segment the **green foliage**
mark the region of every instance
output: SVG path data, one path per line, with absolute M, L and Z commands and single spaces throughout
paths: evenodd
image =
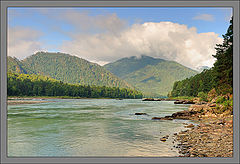
M 226 102 L 226 100 L 224 96 L 218 96 L 216 100 L 216 103 L 220 104 L 224 102 L 225 100 Z
M 181 81 L 176 81 L 173 86 L 173 88 L 170 94 L 168 94 L 174 97 L 181 96 L 196 96 L 200 92 L 208 93 L 211 89 L 215 88 L 218 95 L 223 94 L 232 93 L 233 81 L 232 83 L 233 77 L 232 71 L 233 63 L 233 50 L 232 52 L 233 44 L 232 40 L 233 42 L 232 20 L 231 19 L 230 24 L 226 34 L 222 36 L 224 39 L 223 44 L 216 45 L 216 55 L 212 55 L 217 59 L 215 63 L 214 62 L 214 67 L 208 70 L 205 70 L 199 74 L 196 75 L 190 78 L 185 79 Z
M 161 59 L 156 59 L 148 56 L 142 55 L 141 58 L 134 57 L 134 56 L 127 58 L 123 58 L 117 61 L 104 65 L 105 68 L 111 72 L 119 77 L 123 77 L 130 73 L 134 72 L 145 67 L 149 65 L 155 65 L 161 62 L 165 62 L 165 60 Z
M 175 97 L 182 96 L 190 96 L 197 97 L 199 92 L 202 92 L 206 93 L 210 91 L 215 86 L 215 82 L 213 78 L 215 72 L 211 69 L 207 70 L 205 70 L 201 72 L 201 73 L 189 78 L 185 79 L 181 81 L 176 81 L 173 86 L 173 90 L 171 92 L 171 96 Z
M 157 59 L 147 56 L 143 56 L 140 58 L 132 57 L 128 58 L 124 58 L 112 63 L 103 66 L 111 72 L 125 80 L 127 82 L 135 87 L 143 93 L 145 97 L 166 97 L 171 88 L 175 80 L 181 80 L 187 77 L 190 77 L 198 73 L 197 72 L 175 62 L 161 59 Z
M 216 105 L 217 113 L 223 113 L 227 111 L 231 113 L 229 114 L 233 114 L 233 101 L 232 97 L 231 99 L 226 99 L 222 96 L 219 96 L 216 102 L 217 102 L 217 107 Z
M 35 74 L 48 76 L 61 81 L 68 83 L 84 85 L 90 85 L 114 87 L 125 88 L 129 88 L 133 89 L 133 87 L 126 82 L 117 77 L 99 65 L 77 57 L 62 53 L 37 52 L 37 53 L 21 61 L 15 60 L 22 66 L 20 67 L 26 71 L 24 72 L 9 71 L 12 69 L 12 66 L 9 66 L 8 72 L 20 73 Z
M 217 50 L 216 55 L 212 55 L 217 59 L 216 62 L 214 64 L 214 69 L 215 69 L 217 73 L 214 79 L 215 79 L 216 82 L 218 87 L 217 88 L 217 92 L 222 94 L 231 93 L 232 93 L 233 81 L 233 21 L 231 18 L 230 23 L 230 25 L 225 35 L 223 35 L 224 40 L 222 44 L 218 44 L 215 49 Z
M 8 76 L 7 87 L 7 92 L 8 96 L 66 96 L 75 97 L 98 98 L 131 98 L 129 99 L 138 98 L 142 98 L 142 94 L 138 91 L 131 89 L 122 88 L 114 87 L 98 86 L 94 86 L 74 84 L 69 84 L 46 76 L 31 74 L 32 75 L 26 74 L 10 73 L 10 72 L 6 75 Z
M 227 101 L 223 102 L 224 109 L 225 111 L 229 110 L 231 113 L 232 115 L 233 113 L 233 99 L 229 99 L 231 100 L 225 100 Z
M 17 58 L 8 56 L 7 59 L 7 65 L 8 69 L 6 69 L 10 72 L 17 73 L 26 73 L 26 70 L 24 70 L 22 64 Z
M 207 98 L 208 98 L 208 94 L 203 92 L 199 92 L 198 94 L 198 98 L 199 97 L 201 101 L 208 101 Z

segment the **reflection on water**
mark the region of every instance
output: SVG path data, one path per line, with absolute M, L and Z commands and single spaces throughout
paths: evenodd
M 150 119 L 155 116 L 163 116 L 170 115 L 174 112 L 186 109 L 188 105 L 176 105 L 172 102 L 161 101 L 149 102 L 138 100 L 126 100 L 104 99 L 51 99 L 40 104 L 14 105 L 8 105 L 8 156 L 98 156 L 153 156 L 159 157 L 166 156 L 178 156 L 177 149 L 173 149 L 172 134 L 183 129 L 183 122 L 189 122 L 185 120 L 170 120 L 154 121 Z M 161 142 L 159 138 L 165 135 L 170 135 L 170 138 L 165 142 Z M 137 112 L 143 112 L 149 115 L 133 115 Z

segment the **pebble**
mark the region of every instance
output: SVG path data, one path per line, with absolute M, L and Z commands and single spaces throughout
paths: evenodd
M 161 141 L 165 142 L 167 139 L 163 137 L 164 138 L 160 138 L 160 142 Z

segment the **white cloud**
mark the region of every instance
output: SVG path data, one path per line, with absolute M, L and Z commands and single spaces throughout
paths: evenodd
M 9 28 L 8 31 L 8 56 L 14 56 L 20 59 L 22 59 L 33 54 L 37 51 L 42 50 L 41 45 L 42 44 L 38 41 L 39 37 L 43 34 L 40 32 L 29 28 L 23 27 L 16 27 L 12 28 Z
M 200 20 L 209 21 L 213 21 L 214 20 L 214 16 L 209 14 L 200 14 L 196 16 L 192 19 L 196 20 Z
M 76 29 L 78 31 L 80 31 L 86 33 L 90 33 L 94 32 L 96 33 L 100 31 L 103 32 L 110 32 L 114 33 L 122 30 L 126 27 L 127 23 L 125 20 L 121 19 L 114 13 L 106 13 L 102 15 L 94 15 L 96 16 L 89 15 L 89 11 L 83 9 L 80 13 L 78 10 L 70 9 L 65 9 L 60 11 L 56 9 L 54 10 L 55 9 L 51 10 L 45 10 L 41 12 L 44 13 L 48 16 L 52 18 L 60 21 L 64 21 L 65 23 L 73 25 Z
M 189 28 L 185 25 L 169 22 L 161 22 L 157 23 L 147 22 L 143 24 L 135 24 L 129 28 L 114 34 L 112 33 L 84 34 L 74 34 L 71 41 L 65 41 L 61 47 L 61 51 L 84 58 L 91 61 L 100 61 L 97 63 L 101 64 L 114 61 L 124 57 L 135 56 L 139 56 L 143 54 L 159 58 L 176 61 L 186 66 L 193 68 L 204 65 L 212 67 L 214 60 L 212 56 L 215 52 L 214 45 L 221 43 L 222 39 L 215 33 L 211 32 L 198 34 L 195 28 Z
M 212 32 L 204 33 L 197 33 L 197 29 L 193 27 L 189 28 L 185 25 L 169 22 L 161 22 L 157 23 L 149 22 L 134 24 L 130 27 L 127 27 L 125 21 L 117 17 L 117 14 L 109 14 L 93 16 L 89 16 L 88 13 L 81 13 L 74 10 L 68 10 L 64 12 L 53 12 L 49 15 L 49 10 L 44 11 L 47 15 L 53 19 L 57 19 L 62 22 L 70 24 L 75 27 L 75 31 L 68 31 L 63 35 L 67 35 L 72 39 L 68 41 L 63 41 L 62 46 L 56 47 L 61 52 L 68 53 L 102 65 L 119 59 L 125 57 L 146 55 L 163 59 L 176 61 L 186 66 L 193 68 L 205 65 L 211 67 L 214 62 L 213 54 L 215 54 L 215 45 L 223 42 L 222 39 L 217 34 Z M 8 55 L 22 59 L 33 54 L 34 52 L 42 50 L 47 51 L 47 49 L 42 48 L 48 46 L 38 41 L 42 34 L 41 32 L 28 28 L 16 27 L 14 28 L 9 28 L 8 45 Z

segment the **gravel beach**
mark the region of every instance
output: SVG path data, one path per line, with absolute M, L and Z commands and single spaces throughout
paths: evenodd
M 191 124 L 186 126 L 189 129 L 182 131 L 175 135 L 174 139 L 179 143 L 173 147 L 179 148 L 180 157 L 233 157 L 233 115 L 211 114 L 208 112 L 189 114 L 190 112 L 195 111 L 201 110 L 201 105 L 196 106 L 192 105 L 188 111 L 182 112 L 186 115 L 181 119 L 187 119 L 196 121 L 196 120 L 200 123 L 195 126 Z M 207 105 L 202 105 L 203 109 Z M 179 114 L 174 115 L 180 115 Z

